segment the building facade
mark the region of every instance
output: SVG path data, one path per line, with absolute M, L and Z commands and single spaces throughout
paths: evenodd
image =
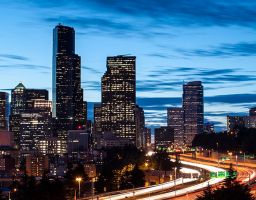
M 192 145 L 192 142 L 196 134 L 200 134 L 203 133 L 204 117 L 204 108 L 203 91 L 203 87 L 201 81 L 192 81 L 194 82 L 189 82 L 183 85 L 183 102 L 184 122 L 184 140 L 187 145 L 190 146 Z
M 102 89 L 101 122 L 102 130 L 103 134 L 111 132 L 115 137 L 122 139 L 128 139 L 131 143 L 136 144 L 136 131 L 135 116 L 136 94 L 136 75 L 135 73 L 136 57 L 132 56 L 117 56 L 113 57 L 107 57 L 107 70 L 102 78 Z
M 43 139 L 51 134 L 51 103 L 49 100 L 48 91 L 43 89 L 27 89 L 21 82 L 11 91 L 11 104 L 10 127 L 10 131 L 13 132 L 15 144 L 21 148 L 21 149 L 26 151 L 35 150 L 35 144 L 38 140 Z
M 65 141 L 67 138 L 67 131 L 75 129 L 79 126 L 85 126 L 86 120 L 85 109 L 85 105 L 83 99 L 83 90 L 81 87 L 81 61 L 80 57 L 75 52 L 75 31 L 72 27 L 64 26 L 59 24 L 54 28 L 53 33 L 53 51 L 52 84 L 52 88 L 53 109 L 52 107 L 53 116 L 56 120 L 56 124 L 57 136 Z
M 230 134 L 236 134 L 240 128 L 250 128 L 250 117 L 248 116 L 229 116 L 228 114 L 227 119 L 227 132 Z
M 167 109 L 167 126 L 173 128 L 174 130 L 174 143 L 176 144 L 183 145 L 184 143 L 184 115 L 183 108 L 176 107 L 172 107 Z
M 170 127 L 166 126 L 161 126 L 163 127 L 155 128 L 155 148 L 158 150 L 165 150 L 171 147 L 171 146 L 174 142 L 174 129 Z
M 0 130 L 8 130 L 8 111 L 9 97 L 8 93 L 4 92 L 0 92 Z
M 145 119 L 144 112 L 143 108 L 142 108 L 137 105 L 136 104 L 135 111 L 135 116 L 136 132 L 136 147 L 139 148 L 143 148 L 145 145 L 146 141 L 144 129 L 145 127 Z

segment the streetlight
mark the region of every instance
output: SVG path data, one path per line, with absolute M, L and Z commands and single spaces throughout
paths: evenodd
M 175 178 L 174 182 L 175 188 L 175 198 L 176 196 L 176 173 L 177 167 L 174 167 L 175 173 Z
M 92 194 L 92 200 L 94 199 L 94 186 L 95 178 L 92 178 L 92 183 L 91 181 L 92 185 L 92 192 L 91 190 Z
M 75 179 L 78 183 L 79 188 L 78 193 L 79 199 L 80 197 L 80 193 L 81 195 L 80 191 L 81 193 L 80 188 L 80 184 L 82 180 L 82 178 L 80 177 L 76 177 L 76 179 Z
M 235 159 L 236 157 L 236 170 L 238 167 L 238 156 L 236 155 Z
M 133 196 L 132 194 L 133 198 L 134 200 L 135 194 L 135 187 L 133 183 L 129 182 L 126 183 L 130 184 L 133 188 Z
M 218 142 L 216 143 L 217 147 L 217 155 L 218 165 L 219 167 L 219 147 L 218 149 L 219 143 Z

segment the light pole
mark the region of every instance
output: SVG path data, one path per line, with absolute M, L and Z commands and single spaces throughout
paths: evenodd
M 92 192 L 91 190 L 92 194 L 92 200 L 94 199 L 94 186 L 95 178 L 92 178 Z
M 236 155 L 235 159 L 236 157 L 236 169 L 238 169 L 238 156 Z
M 175 178 L 174 182 L 175 188 L 175 198 L 176 196 L 176 173 L 177 167 L 174 168 L 175 172 Z
M 81 185 L 82 178 L 80 177 L 76 177 L 76 179 L 75 179 L 78 183 L 78 188 L 79 186 L 78 190 L 79 188 L 78 192 L 78 196 L 80 199 L 81 192 L 80 183 Z
M 134 200 L 135 198 L 134 199 L 135 196 L 135 188 L 134 184 L 130 183 L 132 182 L 126 182 L 129 184 L 133 187 L 133 196 L 132 194 L 133 198 Z
M 219 151 L 218 144 L 219 146 L 218 142 L 216 143 L 217 147 L 217 155 L 218 165 L 219 167 Z

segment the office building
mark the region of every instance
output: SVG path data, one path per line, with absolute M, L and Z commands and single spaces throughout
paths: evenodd
M 230 134 L 237 134 L 238 130 L 241 128 L 250 128 L 250 120 L 249 116 L 229 116 L 228 114 L 227 119 L 227 132 Z
M 11 103 L 10 126 L 10 130 L 14 135 L 14 140 L 16 145 L 20 146 L 22 140 L 22 149 L 31 150 L 30 147 L 34 149 L 34 141 L 42 137 L 41 136 L 38 138 L 38 135 L 47 135 L 49 134 L 51 127 L 51 103 L 48 99 L 48 91 L 44 89 L 27 89 L 21 82 L 11 91 Z M 47 130 L 47 132 L 41 133 Z M 28 148 L 26 147 L 31 146 Z
M 25 157 L 26 171 L 26 173 L 28 176 L 41 177 L 45 174 L 44 173 L 49 171 L 49 161 L 48 156 L 43 155 L 39 153 L 31 153 Z
M 143 135 L 145 139 L 143 142 L 143 147 L 144 149 L 152 147 L 151 146 L 151 129 L 146 127 L 144 127 L 143 131 Z
M 66 141 L 67 137 L 67 131 L 75 129 L 81 126 L 85 126 L 86 121 L 85 110 L 85 105 L 83 99 L 83 90 L 81 87 L 81 61 L 80 57 L 75 52 L 75 31 L 72 27 L 64 26 L 60 24 L 54 28 L 53 33 L 53 50 L 52 87 L 53 109 L 52 107 L 53 116 L 56 120 L 57 132 L 57 136 L 62 139 Z
M 161 126 L 163 127 L 155 128 L 155 148 L 158 150 L 166 150 L 171 147 L 174 142 L 174 129 L 170 127 L 166 126 Z
M 33 107 L 30 107 L 26 112 L 22 112 L 20 115 L 20 146 L 22 151 L 29 151 L 38 150 L 37 145 L 38 142 L 47 138 L 51 137 L 51 117 L 52 119 L 51 112 L 51 103 L 47 100 L 39 100 L 32 103 Z
M 136 147 L 139 148 L 143 148 L 145 146 L 146 140 L 144 133 L 146 132 L 144 132 L 145 124 L 145 119 L 144 112 L 143 108 L 142 108 L 137 105 L 136 104 L 135 111 L 135 117 L 136 133 Z
M 68 133 L 67 148 L 68 158 L 74 162 L 76 161 L 78 162 L 85 161 L 83 162 L 88 161 L 89 158 L 90 160 L 91 147 L 92 143 L 91 142 L 91 137 L 89 133 L 88 134 L 86 130 L 69 130 Z
M 177 107 L 172 107 L 167 109 L 167 126 L 173 128 L 174 130 L 174 143 L 179 145 L 183 145 L 184 143 L 184 117 L 183 108 Z
M 214 126 L 214 124 L 209 122 L 205 123 L 204 124 L 204 133 L 211 134 L 211 133 L 215 133 Z
M 249 111 L 249 116 L 252 117 L 256 116 L 256 107 L 252 107 L 254 108 L 250 108 Z
M 0 130 L 8 130 L 8 111 L 9 97 L 8 93 L 4 92 L 0 92 Z
M 4 146 L 13 147 L 14 145 L 14 140 L 13 133 L 6 130 L 0 130 L 0 146 Z
M 63 155 L 66 151 L 66 143 L 62 140 L 56 137 L 50 137 L 39 140 L 38 140 L 36 144 L 36 147 L 39 152 L 40 153 L 44 155 Z
M 203 87 L 201 81 L 192 81 L 194 82 L 189 82 L 183 85 L 183 102 L 184 122 L 184 140 L 187 145 L 190 146 L 192 145 L 192 142 L 196 134 L 200 134 L 203 133 L 204 115 L 204 110 L 203 91 Z
M 101 123 L 102 129 L 103 134 L 111 132 L 115 137 L 124 139 L 128 139 L 131 143 L 136 144 L 136 136 L 135 113 L 136 91 L 136 80 L 135 67 L 136 57 L 132 56 L 117 56 L 113 57 L 107 57 L 107 70 L 102 78 L 102 98 L 101 113 L 102 119 Z

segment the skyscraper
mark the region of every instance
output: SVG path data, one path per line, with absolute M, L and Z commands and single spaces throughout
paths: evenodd
M 170 148 L 174 141 L 174 129 L 170 127 L 166 126 L 162 126 L 158 128 L 155 128 L 155 145 L 156 149 L 160 149 L 167 150 L 165 149 Z
M 136 143 L 135 111 L 136 97 L 136 80 L 135 67 L 136 57 L 132 56 L 117 56 L 113 57 L 107 57 L 107 70 L 102 78 L 102 105 L 101 109 L 102 115 L 102 132 L 104 133 L 111 132 L 115 136 L 119 138 L 123 138 L 127 139 L 134 144 Z
M 252 107 L 254 108 L 250 108 L 249 111 L 249 116 L 251 117 L 255 117 L 256 115 L 256 107 Z
M 183 108 L 175 107 L 171 107 L 167 109 L 167 123 L 168 127 L 172 127 L 174 130 L 174 143 L 178 144 L 180 145 L 184 143 L 184 121 L 183 112 Z
M 186 144 L 188 145 L 192 145 L 192 142 L 196 134 L 198 134 L 203 133 L 204 115 L 204 110 L 203 91 L 203 87 L 201 81 L 192 81 L 194 82 L 189 82 L 183 85 L 183 101 L 184 121 L 184 139 Z
M 8 93 L 4 92 L 0 92 L 0 131 L 1 129 L 3 130 L 7 130 L 8 128 L 8 107 L 9 99 L 8 99 L 9 97 Z
M 53 90 L 52 92 L 53 104 L 53 117 L 56 118 L 57 124 L 58 137 L 59 137 L 65 140 L 67 139 L 67 131 L 69 130 L 76 129 L 78 126 L 85 125 L 86 117 L 84 114 L 83 91 L 81 87 L 81 64 L 80 57 L 75 52 L 75 32 L 72 27 L 64 26 L 59 24 L 54 28 L 53 33 L 53 76 L 52 86 Z
M 138 148 L 142 148 L 146 145 L 144 145 L 146 140 L 144 133 L 146 132 L 144 132 L 145 124 L 145 119 L 144 112 L 143 108 L 142 108 L 137 105 L 136 104 L 135 111 L 135 116 L 136 132 L 136 147 Z
M 21 82 L 11 91 L 11 105 L 10 126 L 10 130 L 14 135 L 14 140 L 17 145 L 22 147 L 23 150 L 29 150 L 34 149 L 36 141 L 44 138 L 49 136 L 51 131 L 51 103 L 48 99 L 48 91 L 43 89 L 27 89 Z

